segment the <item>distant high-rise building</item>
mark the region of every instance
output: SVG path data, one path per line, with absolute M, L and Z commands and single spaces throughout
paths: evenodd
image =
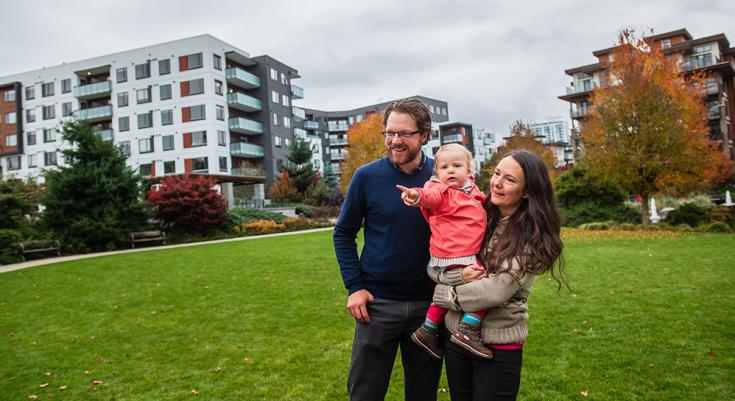
M 546 146 L 551 149 L 555 156 L 556 162 L 556 166 L 559 167 L 569 162 L 571 157 L 571 144 L 568 123 L 561 117 L 554 117 L 542 122 L 530 122 L 529 127 L 537 138 Z

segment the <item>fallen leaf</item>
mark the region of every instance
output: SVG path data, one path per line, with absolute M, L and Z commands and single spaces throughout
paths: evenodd
M 99 380 L 95 380 L 91 383 L 95 385 L 103 384 L 103 381 Z
M 33 395 L 29 395 L 27 398 L 31 400 L 36 400 L 38 397 L 36 395 L 32 394 Z
M 48 383 L 43 383 L 39 385 L 40 388 L 44 388 L 48 386 Z
M 199 392 L 195 389 L 192 389 L 190 393 L 195 396 L 198 395 Z
M 65 391 L 67 388 L 67 386 L 65 385 L 61 385 L 63 386 L 59 386 L 58 390 L 61 391 Z
M 46 376 L 51 376 L 52 374 L 52 372 L 48 371 L 50 372 L 46 372 L 44 373 L 45 375 Z
M 88 391 L 92 392 L 96 392 L 97 390 L 97 388 L 95 387 L 91 387 Z
M 96 339 L 96 336 L 90 336 L 89 339 L 92 340 Z
M 706 354 L 710 357 L 715 357 L 716 353 L 715 355 L 715 352 L 711 351 Z
M 251 360 L 251 358 L 249 357 L 245 357 L 242 359 L 246 362 L 250 362 Z
M 90 373 L 90 371 L 86 370 L 84 371 L 84 375 L 89 375 Z
M 655 367 L 655 364 L 652 363 L 648 365 L 648 367 L 652 367 L 650 368 Z
M 584 390 L 580 392 L 580 395 L 584 397 L 588 397 L 588 391 L 586 390 Z
M 222 368 L 220 367 L 216 367 L 212 370 L 217 373 L 218 373 L 222 371 Z

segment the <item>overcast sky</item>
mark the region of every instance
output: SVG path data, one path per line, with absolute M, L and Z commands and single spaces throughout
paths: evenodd
M 599 1 L 572 0 L 498 1 L 378 0 L 364 1 L 296 0 L 222 1 L 144 1 L 136 0 L 114 1 L 22 1 L 0 0 L 3 23 L 0 77 L 26 71 L 207 33 L 254 55 L 268 54 L 297 69 L 302 78 L 294 82 L 305 89 L 305 99 L 293 103 L 298 106 L 328 110 L 344 110 L 417 94 L 448 101 L 451 120 L 465 122 L 503 134 L 514 119 L 539 120 L 554 116 L 568 117 L 568 104 L 556 98 L 570 85 L 564 69 L 597 62 L 591 51 L 612 46 L 621 27 L 653 28 L 657 34 L 686 27 L 694 38 L 724 33 L 735 47 L 735 0 L 633 0 Z

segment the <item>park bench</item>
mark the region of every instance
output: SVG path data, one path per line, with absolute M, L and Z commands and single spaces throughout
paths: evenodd
M 60 242 L 57 240 L 31 240 L 22 242 L 15 244 L 16 253 L 22 261 L 26 260 L 25 255 L 36 253 L 55 252 L 57 256 L 60 256 Z
M 165 232 L 157 230 L 152 231 L 132 232 L 128 234 L 131 246 L 131 248 L 135 248 L 137 243 L 153 242 L 160 241 L 164 245 L 166 245 Z

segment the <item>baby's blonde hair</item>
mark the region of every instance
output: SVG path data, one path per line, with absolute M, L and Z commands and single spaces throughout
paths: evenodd
M 441 153 L 449 151 L 455 151 L 460 153 L 465 156 L 468 167 L 470 174 L 473 174 L 473 170 L 472 155 L 470 151 L 464 146 L 456 143 L 452 143 L 441 146 L 434 156 L 435 161 L 438 161 Z M 436 175 L 436 167 L 438 163 L 435 163 L 434 171 Z

